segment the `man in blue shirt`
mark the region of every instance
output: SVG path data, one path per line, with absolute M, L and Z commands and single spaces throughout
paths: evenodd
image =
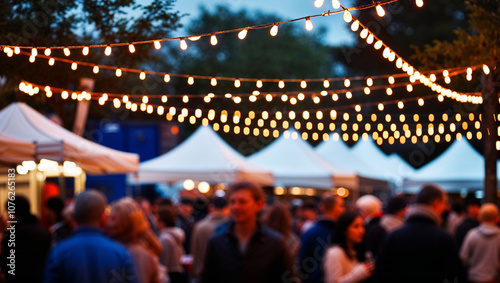
M 77 227 L 72 237 L 62 242 L 52 250 L 48 259 L 45 271 L 44 282 L 49 283 L 65 282 L 84 283 L 138 282 L 137 272 L 132 259 L 130 255 L 126 249 L 105 236 L 100 228 L 107 201 L 104 195 L 97 191 L 91 190 L 83 192 L 76 197 L 74 208 L 74 219 L 77 224 Z

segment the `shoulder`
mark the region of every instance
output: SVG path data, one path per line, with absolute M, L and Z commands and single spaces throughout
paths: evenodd
M 272 241 L 279 242 L 284 241 L 284 236 L 278 232 L 268 227 L 263 225 L 261 229 L 262 229 L 261 231 L 266 238 L 271 240 Z
M 329 258 L 343 258 L 346 256 L 344 250 L 340 247 L 336 245 L 335 245 L 328 248 L 325 255 Z

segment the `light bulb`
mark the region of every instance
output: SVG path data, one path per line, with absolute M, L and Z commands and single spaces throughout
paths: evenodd
M 77 68 L 77 63 L 73 62 L 71 65 L 71 69 L 74 70 L 78 69 Z
M 188 76 L 188 81 L 187 81 L 189 85 L 193 85 L 194 83 L 194 79 L 191 75 L 189 78 Z
M 239 88 L 241 85 L 241 83 L 239 79 L 236 79 L 234 82 L 234 86 L 237 88 Z
M 82 53 L 85 57 L 86 56 L 89 54 L 89 46 L 88 48 L 87 46 L 82 49 Z
M 314 6 L 317 8 L 319 8 L 324 4 L 324 0 L 317 0 L 314 2 Z
M 48 62 L 49 65 L 52 66 L 54 65 L 55 61 L 55 59 L 54 58 L 50 58 Z
M 374 40 L 374 38 L 373 34 L 369 34 L 369 35 L 366 40 L 367 44 L 372 44 Z
M 29 58 L 29 62 L 32 63 L 34 63 L 36 58 L 36 56 L 31 55 Z
M 241 40 L 242 40 L 246 37 L 248 30 L 246 29 L 241 30 L 238 34 L 238 38 Z
M 278 33 L 278 24 L 274 24 L 272 28 L 270 30 L 270 35 L 272 36 L 276 36 Z
M 483 71 L 485 75 L 487 75 L 491 72 L 490 71 L 489 67 L 485 64 L 483 64 Z
M 328 80 L 324 80 L 323 84 L 324 88 L 329 88 L 330 86 L 330 84 Z
M 164 78 L 164 82 L 168 83 L 169 81 L 170 83 L 170 75 L 169 74 L 165 74 Z
M 311 31 L 313 29 L 313 25 L 309 17 L 307 17 L 306 20 L 305 26 L 306 30 Z
M 367 37 L 369 33 L 367 29 L 363 29 L 360 33 L 360 37 L 364 39 L 367 38 Z
M 422 7 L 424 4 L 423 0 L 416 0 L 416 3 L 417 7 Z
M 285 84 L 283 80 L 280 80 L 278 83 L 278 87 L 282 89 L 283 88 L 285 87 Z
M 38 54 L 37 49 L 36 48 L 32 48 L 31 56 L 37 56 Z
M 217 84 L 217 79 L 216 78 L 212 78 L 211 80 L 211 84 L 212 86 L 216 86 Z
M 139 76 L 140 80 L 145 80 L 146 76 L 145 72 L 141 72 Z
M 257 88 L 262 88 L 263 84 L 264 83 L 260 80 L 257 80 L 256 85 Z
M 183 37 L 180 41 L 180 47 L 182 50 L 186 50 L 188 47 L 188 46 L 184 38 Z
M 46 48 L 44 52 L 44 53 L 46 56 L 50 56 L 51 52 L 51 49 L 47 48 Z
M 64 48 L 63 51 L 65 56 L 70 56 L 70 52 L 69 48 Z
M 377 50 L 381 48 L 383 44 L 382 41 L 378 40 L 374 45 L 374 48 Z
M 106 56 L 110 56 L 112 51 L 112 48 L 109 46 L 106 47 L 104 52 Z
M 352 17 L 351 13 L 347 10 L 345 10 L 344 15 L 344 20 L 346 23 L 350 23 L 352 21 Z
M 345 87 L 349 87 L 350 85 L 350 80 L 349 79 L 345 79 L 344 83 Z
M 211 45 L 215 46 L 216 44 L 217 46 L 218 41 L 215 34 L 212 34 L 210 40 Z
M 444 70 L 443 72 L 443 76 L 445 76 L 445 77 L 449 76 L 449 71 L 448 70 Z
M 133 44 L 129 44 L 129 52 L 131 53 L 135 53 L 135 46 Z
M 307 82 L 304 80 L 302 80 L 300 84 L 301 89 L 302 88 L 306 88 L 307 86 Z
M 158 41 L 154 41 L 154 48 L 158 50 L 161 49 L 161 43 Z
M 340 8 L 341 4 L 340 4 L 339 0 L 332 0 L 332 6 L 335 10 L 336 9 Z
M 372 78 L 368 78 L 366 82 L 366 83 L 368 86 L 372 86 L 373 84 L 373 79 Z
M 21 53 L 20 52 L 20 48 L 19 47 L 15 47 L 14 49 L 14 53 L 17 54 Z
M 360 25 L 359 26 L 359 21 L 358 20 L 354 21 L 351 25 L 351 30 L 354 32 L 358 30 Z
M 117 68 L 119 69 L 116 69 L 115 74 L 117 77 L 121 77 L 122 73 L 121 69 Z
M 385 15 L 385 11 L 381 5 L 377 5 L 376 7 L 376 11 L 379 17 L 384 17 Z
M 200 36 L 192 36 L 187 38 L 191 41 L 196 41 L 200 39 L 202 37 Z

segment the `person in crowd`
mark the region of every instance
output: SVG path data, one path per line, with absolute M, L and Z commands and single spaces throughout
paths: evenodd
M 151 207 L 151 202 L 147 199 L 139 199 L 138 202 L 146 217 L 152 230 L 155 234 L 158 234 L 158 230 L 156 220 L 156 218 L 153 212 L 152 205 Z
M 186 275 L 182 266 L 181 260 L 185 253 L 183 246 L 185 239 L 185 235 L 183 230 L 175 226 L 175 210 L 173 206 L 163 205 L 158 208 L 157 215 L 157 220 L 159 231 L 159 239 L 163 247 L 160 257 L 160 263 L 167 268 L 169 277 L 172 283 L 185 283 L 187 279 Z
M 51 197 L 46 202 L 46 206 L 47 218 L 50 226 L 49 230 L 51 234 L 52 238 L 52 244 L 53 246 L 72 235 L 72 230 L 71 224 L 66 221 L 63 216 L 63 211 L 65 207 L 64 201 L 59 197 Z
M 299 261 L 298 274 L 304 283 L 323 282 L 323 270 L 321 267 L 325 253 L 331 240 L 331 236 L 334 230 L 335 224 L 338 218 L 345 210 L 344 199 L 338 196 L 332 195 L 331 193 L 327 193 L 322 196 L 319 206 L 321 214 L 318 220 L 301 238 L 301 245 L 299 255 Z
M 230 185 L 227 193 L 229 204 L 230 213 L 232 220 L 226 224 L 210 239 L 207 249 L 204 267 L 201 278 L 201 283 L 212 282 L 216 283 L 235 282 L 245 283 L 250 282 L 297 282 L 293 267 L 293 261 L 287 249 L 287 245 L 283 236 L 258 222 L 258 214 L 264 206 L 264 194 L 261 186 L 249 181 L 240 181 Z
M 468 270 L 468 280 L 473 283 L 486 282 L 500 282 L 500 229 L 498 225 L 500 221 L 499 210 L 497 206 L 491 203 L 487 203 L 482 205 L 479 211 L 480 226 L 471 230 L 466 236 L 460 251 L 460 257 L 464 263 Z
M 292 222 L 291 215 L 289 209 L 282 204 L 274 204 L 268 208 L 266 212 L 263 217 L 263 224 L 284 236 L 287 244 L 287 247 L 290 253 L 294 260 L 297 258 L 298 251 L 300 246 L 300 240 L 297 235 L 292 232 Z
M 106 237 L 101 230 L 104 212 L 107 205 L 106 197 L 100 192 L 93 190 L 88 190 L 79 194 L 76 198 L 74 205 L 74 219 L 78 226 L 71 237 L 54 247 L 49 256 L 45 270 L 44 282 L 49 283 L 65 282 L 84 283 L 109 282 L 139 282 L 140 278 L 135 267 L 132 257 L 126 248 Z
M 468 232 L 472 229 L 477 227 L 480 223 L 478 217 L 480 206 L 480 201 L 475 199 L 469 199 L 466 204 L 466 216 L 462 221 L 457 227 L 455 231 L 455 238 L 458 249 L 460 250 L 464 239 Z
M 209 215 L 205 218 L 195 224 L 191 241 L 191 249 L 193 260 L 193 273 L 195 278 L 199 278 L 203 268 L 203 264 L 209 239 L 220 225 L 228 221 L 227 200 L 222 197 L 213 197 L 209 206 Z
M 186 253 L 190 255 L 190 243 L 192 232 L 195 222 L 193 215 L 194 207 L 194 203 L 192 199 L 188 198 L 182 198 L 178 205 L 178 212 L 176 220 L 176 226 L 180 228 L 184 231 L 185 236 L 185 240 L 183 244 L 183 248 Z
M 464 208 L 462 204 L 457 202 L 455 202 L 451 205 L 446 221 L 445 228 L 448 233 L 454 238 L 455 238 L 455 232 L 459 224 L 464 220 L 465 216 Z
M 143 241 L 147 233 L 153 234 L 146 217 L 140 207 L 133 199 L 126 197 L 114 202 L 111 206 L 111 210 L 107 222 L 106 231 L 108 235 L 126 246 L 132 257 L 139 273 L 140 282 L 147 283 L 159 283 L 163 279 L 159 276 L 165 276 L 165 274 L 160 274 L 158 258 L 155 254 L 148 250 Z
M 1 272 L 6 282 L 42 282 L 44 268 L 51 244 L 51 237 L 49 232 L 42 227 L 38 219 L 30 212 L 31 207 L 28 199 L 22 195 L 16 193 L 15 200 L 6 202 L 6 210 L 14 213 L 9 215 L 8 221 L 17 221 L 15 222 L 7 223 L 7 230 L 3 236 L 1 248 Z M 9 217 L 14 215 L 14 219 Z
M 300 235 L 304 235 L 306 231 L 312 227 L 316 221 L 318 212 L 317 209 L 316 204 L 314 200 L 307 200 L 303 202 L 301 209 L 301 214 L 303 218 L 303 221 L 300 232 Z
M 385 239 L 386 235 L 400 227 L 404 224 L 404 219 L 406 215 L 407 211 L 408 204 L 406 200 L 403 196 L 398 195 L 391 197 L 387 203 L 385 214 L 381 217 L 379 222 L 374 225 L 367 234 L 365 238 L 366 250 L 369 251 L 374 258 L 378 256 L 380 249 Z
M 342 214 L 339 218 L 335 226 L 334 232 L 331 241 L 332 246 L 326 251 L 323 268 L 325 275 L 324 283 L 355 283 L 364 281 L 371 276 L 374 269 L 374 261 L 365 261 L 364 255 L 358 253 L 356 246 L 362 243 L 365 231 L 363 219 L 361 215 L 355 212 L 348 211 Z
M 416 196 L 415 203 L 409 210 L 405 224 L 400 228 L 394 231 L 387 236 L 376 263 L 376 272 L 378 281 L 386 283 L 439 282 L 462 282 L 464 278 L 463 269 L 459 260 L 458 253 L 451 236 L 440 227 L 441 216 L 447 205 L 447 195 L 443 190 L 433 185 L 425 185 Z
M 292 231 L 297 235 L 301 235 L 301 230 L 303 223 L 302 210 L 301 208 L 303 203 L 302 199 L 292 199 L 290 202 L 291 207 L 292 223 Z
M 371 228 L 376 226 L 379 222 L 382 215 L 382 202 L 376 197 L 372 195 L 364 195 L 357 200 L 355 204 L 364 220 L 365 225 L 365 229 L 367 233 L 371 230 Z

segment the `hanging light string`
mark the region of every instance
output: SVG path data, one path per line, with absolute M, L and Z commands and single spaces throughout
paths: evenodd
M 276 33 L 278 25 L 304 20 L 309 20 L 312 18 L 329 16 L 342 12 L 342 10 L 338 11 L 330 11 L 319 14 L 283 21 L 252 26 L 241 28 L 208 33 L 193 35 L 168 38 L 120 43 L 113 43 L 89 45 L 54 46 L 24 46 L 4 45 L 0 45 L 0 49 L 9 48 L 17 50 L 22 49 L 31 49 L 34 54 L 38 50 L 51 50 L 62 49 L 69 55 L 71 49 L 82 49 L 82 54 L 89 54 L 89 49 L 98 48 L 105 48 L 105 54 L 109 56 L 113 47 L 119 47 L 128 46 L 131 52 L 135 49 L 134 45 L 153 44 L 157 50 L 161 48 L 161 42 L 180 40 L 181 49 L 186 44 L 185 39 L 188 39 L 192 41 L 196 41 L 203 37 L 210 37 L 212 44 L 216 45 L 216 35 L 230 33 L 240 33 L 245 30 L 245 35 L 248 30 L 254 30 L 271 28 L 271 30 L 276 29 Z M 397 1 L 399 0 L 386 0 L 380 2 L 349 8 L 349 10 L 362 10 L 372 8 L 378 5 L 386 5 Z M 215 39 L 215 44 L 214 43 L 214 37 Z
M 410 76 L 410 81 L 419 81 L 433 91 L 437 93 L 440 98 L 447 97 L 463 103 L 473 103 L 482 104 L 483 100 L 481 96 L 471 96 L 464 93 L 460 93 L 444 87 L 442 85 L 435 83 L 435 77 L 425 75 L 400 56 L 374 34 L 370 30 L 351 14 L 349 10 L 345 8 L 341 5 L 341 6 L 344 11 L 344 21 L 351 24 L 351 31 L 356 32 L 361 28 L 359 35 L 361 38 L 366 39 L 367 44 L 372 44 L 376 50 L 383 49 L 383 57 L 391 62 L 396 61 L 396 67 L 403 70 L 405 72 Z M 489 73 L 489 67 L 483 64 L 483 70 L 486 74 Z M 445 81 L 449 84 L 449 79 Z M 468 75 L 470 72 L 468 69 Z M 445 72 L 445 77 L 447 76 Z
M 300 83 L 304 82 L 308 83 L 313 82 L 323 82 L 323 83 L 327 89 L 331 82 L 335 82 L 348 80 L 351 81 L 386 79 L 391 77 L 395 78 L 408 77 L 408 73 L 387 74 L 383 75 L 367 76 L 325 78 L 293 79 L 246 78 L 235 77 L 215 76 L 210 76 L 161 72 L 114 66 L 97 64 L 81 61 L 72 60 L 64 58 L 53 57 L 40 54 L 36 56 L 48 60 L 49 65 L 53 66 L 55 62 L 60 62 L 69 64 L 74 71 L 80 66 L 84 66 L 92 68 L 95 74 L 99 74 L 101 69 L 105 69 L 115 71 L 115 74 L 122 76 L 124 72 L 139 74 L 140 78 L 146 78 L 147 75 L 153 75 L 162 76 L 165 82 L 169 82 L 171 77 L 186 78 L 193 78 L 193 80 L 210 80 L 214 85 L 218 81 L 233 81 L 235 84 L 243 82 L 255 82 L 278 83 L 278 85 L 286 83 Z M 466 72 L 469 74 L 483 66 L 481 65 L 474 65 L 476 66 L 464 67 L 459 67 L 427 71 L 422 72 L 422 74 L 440 74 L 444 72 L 444 77 L 452 77 Z M 34 62 L 32 54 L 21 50 L 20 55 L 30 56 L 30 62 Z M 10 53 L 10 58 L 13 53 Z

